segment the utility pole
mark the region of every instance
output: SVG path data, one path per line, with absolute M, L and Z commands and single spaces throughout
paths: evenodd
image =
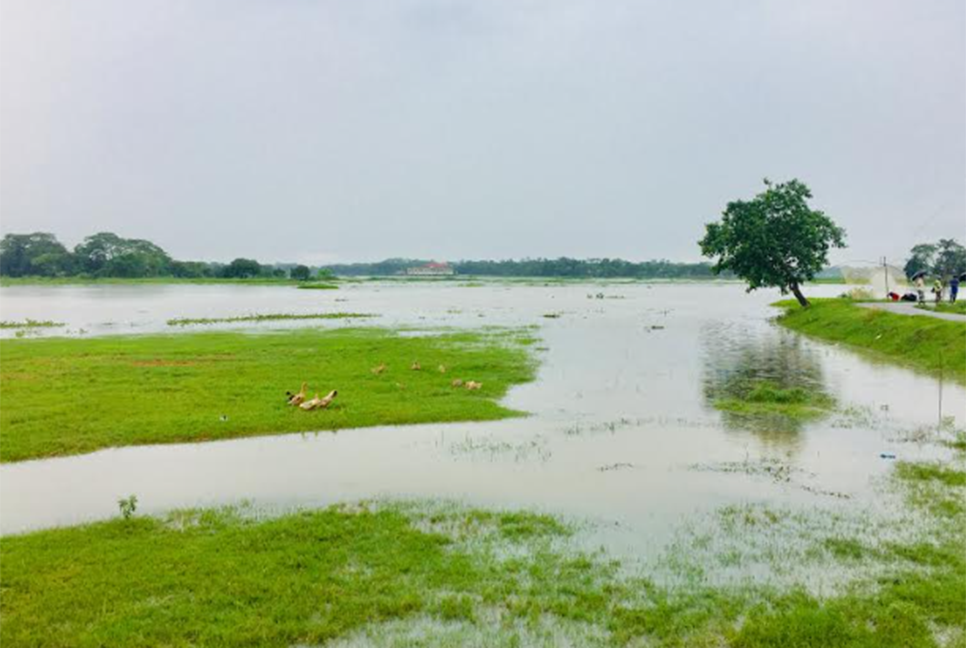
M 885 287 L 886 291 L 886 295 L 888 296 L 889 290 L 889 279 L 888 274 L 887 261 L 885 256 L 882 257 L 882 262 L 884 274 Z

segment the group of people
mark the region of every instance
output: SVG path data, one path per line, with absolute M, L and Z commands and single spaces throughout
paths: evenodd
M 926 283 L 924 274 L 918 274 L 915 279 L 915 284 L 919 302 L 924 304 L 926 300 L 925 291 Z M 931 290 L 934 296 L 935 302 L 938 305 L 942 300 L 945 287 L 941 278 L 937 277 L 934 281 Z M 949 282 L 950 295 L 949 299 L 950 303 L 955 303 L 957 299 L 959 286 L 959 277 L 954 275 Z

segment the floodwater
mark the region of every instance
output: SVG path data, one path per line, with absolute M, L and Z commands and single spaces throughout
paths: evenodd
M 910 434 L 952 415 L 960 428 L 966 416 L 966 390 L 896 366 L 875 363 L 867 356 L 791 333 L 772 323 L 777 292 L 747 293 L 734 283 L 479 284 L 366 282 L 332 292 L 249 286 L 182 286 L 12 287 L 0 289 L 2 320 L 38 319 L 65 322 L 65 328 L 35 333 L 84 335 L 192 330 L 166 326 L 167 318 L 347 311 L 380 315 L 372 320 L 319 322 L 318 326 L 373 325 L 417 328 L 537 325 L 541 365 L 537 381 L 512 389 L 505 404 L 532 415 L 498 422 L 387 427 L 263 437 L 205 443 L 111 449 L 80 456 L 9 464 L 0 467 L 1 531 L 7 534 L 116 516 L 118 497 L 137 494 L 140 513 L 247 501 L 274 509 L 382 497 L 455 499 L 472 505 L 531 508 L 591 521 L 599 538 L 613 549 L 641 552 L 660 547 L 684 518 L 730 504 L 759 503 L 873 510 L 892 505 L 874 486 L 892 462 L 881 454 L 913 459 L 941 454 L 934 446 L 909 443 Z M 751 376 L 826 392 L 839 402 L 835 414 L 805 423 L 744 418 L 714 410 L 710 399 L 728 392 L 730 383 Z M 817 286 L 809 292 L 814 296 L 840 294 L 843 286 Z M 270 322 L 220 327 L 263 330 L 277 325 Z

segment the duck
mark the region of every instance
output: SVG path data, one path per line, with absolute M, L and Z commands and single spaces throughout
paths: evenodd
M 440 364 L 438 368 L 439 372 L 442 373 L 446 373 L 447 370 L 445 365 L 441 364 Z
M 411 370 L 416 371 L 417 371 L 421 370 L 421 366 L 419 362 L 415 360 L 411 366 Z
M 371 370 L 373 374 L 378 375 L 384 373 L 387 368 L 386 364 L 382 362 L 379 366 L 375 367 Z
M 321 401 L 317 392 L 313 398 L 307 401 L 301 403 L 299 406 L 303 411 L 309 411 L 316 408 Z
M 318 408 L 323 409 L 327 408 L 335 398 L 338 394 L 337 390 L 332 390 L 324 397 L 319 401 Z
M 470 380 L 465 383 L 465 388 L 469 390 L 478 390 L 482 388 L 482 383 Z
M 457 378 L 452 381 L 451 384 L 452 387 L 457 388 L 462 387 L 464 384 L 462 380 Z
M 307 383 L 303 381 L 300 391 L 294 395 L 290 392 L 286 392 L 287 397 L 287 401 L 289 405 L 296 406 L 300 405 L 306 400 L 306 395 Z

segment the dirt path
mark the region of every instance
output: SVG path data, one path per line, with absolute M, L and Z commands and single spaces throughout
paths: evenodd
M 915 304 L 910 302 L 866 302 L 857 304 L 861 307 L 883 310 L 903 315 L 918 316 L 923 316 L 959 322 L 966 322 L 966 316 L 950 313 L 935 312 L 931 310 L 916 308 Z

